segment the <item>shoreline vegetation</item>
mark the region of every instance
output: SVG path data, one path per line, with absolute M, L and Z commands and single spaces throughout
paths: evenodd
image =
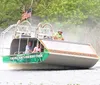
M 95 23 L 100 22 L 100 0 L 76 0 L 78 1 L 72 0 L 48 0 L 50 1 L 44 0 L 33 0 L 33 3 L 32 0 L 8 0 L 10 1 L 6 0 L 0 0 L 0 9 L 1 7 L 0 12 L 1 12 L 0 15 L 0 27 L 5 28 L 12 24 L 16 23 L 20 18 L 21 20 L 22 13 L 27 10 L 31 7 L 32 9 L 32 16 L 40 17 L 39 18 L 43 20 L 41 21 L 48 22 L 65 22 L 63 23 L 68 24 L 73 25 L 71 24 L 78 25 L 83 24 L 88 22 L 89 23 L 97 24 Z

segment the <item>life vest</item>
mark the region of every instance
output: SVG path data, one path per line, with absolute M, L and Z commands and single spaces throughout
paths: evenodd
M 60 33 L 56 33 L 55 32 L 54 37 L 61 38 L 59 39 L 63 38 L 62 35 L 58 34 Z

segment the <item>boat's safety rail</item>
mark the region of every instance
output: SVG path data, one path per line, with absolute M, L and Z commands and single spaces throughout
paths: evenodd
M 14 32 L 14 36 L 13 34 L 14 38 L 16 38 L 29 37 L 31 37 L 31 32 L 32 26 L 19 25 L 18 25 L 15 30 Z
M 45 24 L 39 23 L 35 33 L 36 38 L 41 39 L 48 39 L 52 40 L 53 31 L 52 26 L 51 24 L 47 23 Z

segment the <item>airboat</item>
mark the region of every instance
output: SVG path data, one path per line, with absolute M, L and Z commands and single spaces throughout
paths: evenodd
M 52 37 L 54 31 L 51 24 L 47 23 L 45 24 L 39 23 L 38 26 L 34 27 L 27 21 L 24 22 L 20 24 L 16 24 L 12 26 L 9 27 L 1 33 L 2 39 L 3 39 L 2 42 L 4 42 L 8 43 L 6 42 L 10 41 L 9 46 L 9 54 L 5 54 L 4 52 L 5 44 L 3 43 L 2 46 L 2 54 L 3 52 L 2 59 L 3 63 L 6 63 L 10 65 L 11 66 L 20 66 L 20 68 L 25 67 L 25 68 L 30 66 L 28 65 L 32 65 L 32 69 L 52 69 L 69 67 L 80 68 L 89 68 L 95 65 L 99 59 L 95 51 L 91 45 L 89 44 L 87 44 L 72 42 L 58 40 L 54 40 Z M 32 42 L 32 48 L 34 48 L 39 42 L 41 45 L 41 52 L 34 53 L 30 53 L 26 54 L 25 52 L 25 48 L 29 40 L 30 41 Z M 5 34 L 6 36 L 9 30 L 12 30 L 12 33 L 10 33 L 12 38 L 9 40 L 8 38 L 8 41 L 5 41 Z

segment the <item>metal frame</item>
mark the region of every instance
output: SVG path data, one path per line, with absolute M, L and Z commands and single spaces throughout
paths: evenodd
M 4 42 L 5 34 L 8 33 L 9 31 L 14 29 L 14 31 L 12 35 L 14 36 L 13 38 L 15 38 L 15 33 L 21 29 L 23 31 L 23 29 L 26 29 L 24 30 L 25 33 L 25 30 L 26 30 L 26 33 L 31 33 L 31 30 L 30 29 L 32 29 L 32 26 L 31 23 L 29 21 L 23 21 L 22 23 L 19 24 L 14 24 L 9 26 L 8 28 L 6 28 L 3 32 L 1 32 L 0 36 L 1 36 L 2 39 L 2 43 L 0 44 L 1 46 L 0 45 L 2 53 L 1 55 L 4 55 L 4 43 L 3 43 Z M 23 25 L 24 23 L 28 23 L 28 26 Z M 19 40 L 19 47 L 20 47 L 20 42 L 21 42 L 21 39 Z M 18 48 L 18 54 L 20 49 L 20 48 Z M 24 28 L 22 29 L 22 28 Z M 31 28 L 29 29 L 29 28 Z M 20 32 L 22 32 L 20 31 Z
M 46 27 L 47 26 L 51 27 L 50 28 L 50 31 L 53 36 L 53 32 L 54 33 L 52 25 L 48 23 L 45 24 L 39 23 L 36 29 L 35 36 L 37 39 L 39 35 L 39 29 L 41 29 L 42 27 L 42 29 Z

